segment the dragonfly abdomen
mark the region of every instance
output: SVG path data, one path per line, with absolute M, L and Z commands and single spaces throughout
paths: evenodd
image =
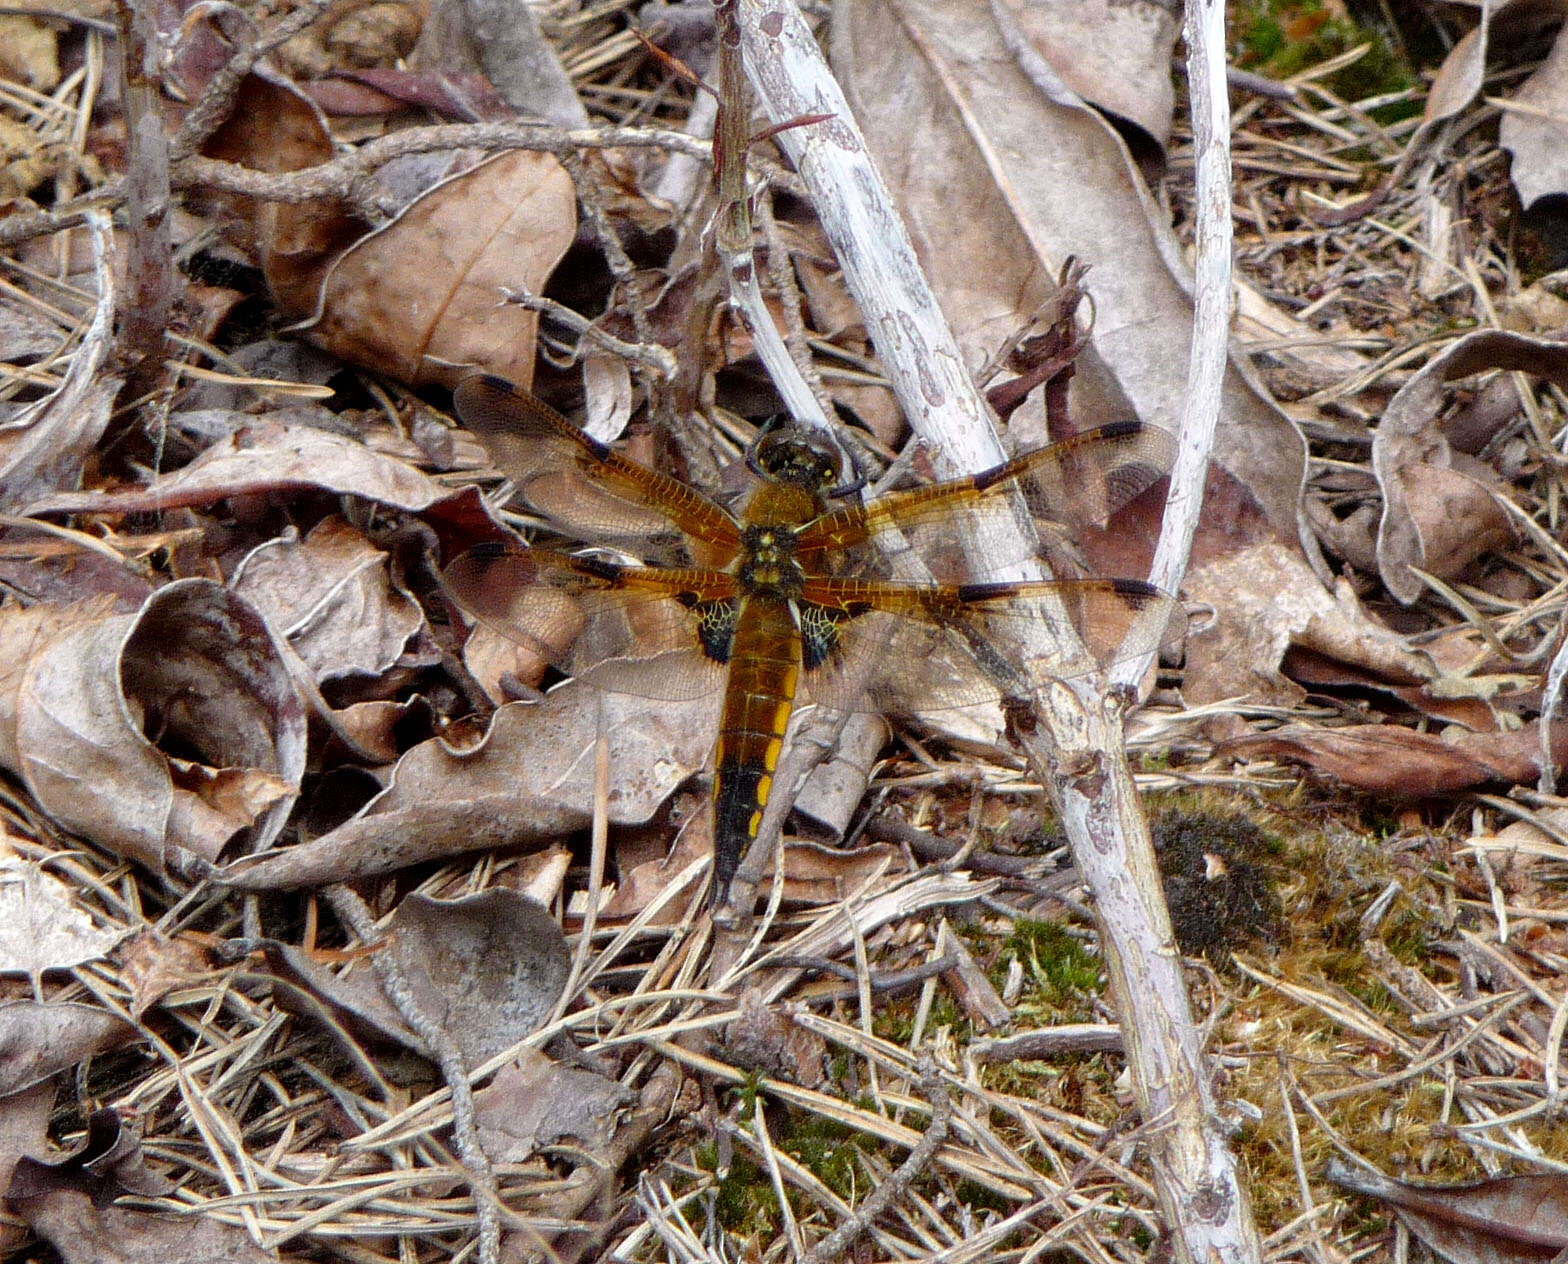
M 801 639 L 787 600 L 755 595 L 742 600 L 737 614 L 715 759 L 716 779 L 714 798 L 714 903 L 722 900 L 749 844 L 757 836 L 797 691 L 802 660 Z

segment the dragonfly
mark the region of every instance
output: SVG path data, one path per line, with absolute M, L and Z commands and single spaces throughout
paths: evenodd
M 1020 455 L 981 474 L 906 487 L 866 501 L 829 437 L 790 422 L 764 429 L 745 455 L 756 486 L 735 510 L 593 438 L 539 399 L 494 375 L 473 375 L 457 385 L 453 406 L 522 498 L 569 545 L 487 544 L 461 555 L 442 572 L 446 589 L 466 614 L 533 652 L 542 663 L 597 688 L 674 700 L 724 690 L 714 751 L 712 903 L 721 904 L 761 823 L 793 712 L 806 701 L 843 710 L 910 711 L 1010 699 L 1019 693 L 1002 650 L 1044 606 L 1066 619 L 1082 653 L 1047 673 L 1089 671 L 1158 648 L 1182 622 L 1176 599 L 1145 581 L 1115 578 L 986 580 L 958 558 L 957 540 L 1001 506 L 1026 513 L 1048 541 L 1105 519 L 1168 472 L 1175 445 L 1168 432 L 1136 422 L 1109 425 Z M 889 540 L 927 562 L 918 579 L 891 577 Z M 993 555 L 986 570 L 1018 559 Z

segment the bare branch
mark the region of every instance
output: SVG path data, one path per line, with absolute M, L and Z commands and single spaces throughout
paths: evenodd
M 309 0 L 292 11 L 271 30 L 238 50 L 213 78 L 197 104 L 187 116 L 170 144 L 171 160 L 178 162 L 195 155 L 203 144 L 228 117 L 241 84 L 261 59 L 315 22 L 329 7 L 331 0 Z

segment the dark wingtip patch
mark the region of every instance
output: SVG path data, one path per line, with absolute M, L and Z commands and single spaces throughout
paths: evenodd
M 972 481 L 974 488 L 979 491 L 983 491 L 1010 475 L 1005 464 L 974 475 Z
M 1117 592 L 1123 596 L 1136 597 L 1147 600 L 1158 599 L 1164 596 L 1163 590 L 1148 581 L 1123 578 L 1112 581 Z
M 590 555 L 577 555 L 572 558 L 573 568 L 584 574 L 607 583 L 613 583 L 619 581 L 626 571 L 626 566 L 602 558 Z
M 1008 582 L 990 582 L 988 583 L 969 583 L 958 585 L 955 591 L 956 599 L 962 603 L 970 603 L 979 602 L 994 598 L 1015 595 L 1018 585 Z

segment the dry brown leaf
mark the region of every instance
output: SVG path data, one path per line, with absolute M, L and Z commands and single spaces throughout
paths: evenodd
M 1090 267 L 1084 284 L 1094 303 L 1093 338 L 1070 385 L 1070 407 L 1074 426 L 1089 427 L 1136 417 L 1171 431 L 1177 427 L 1192 334 L 1191 300 L 1171 267 L 1180 252 L 1113 128 L 1093 109 L 1051 100 L 1016 63 L 986 0 L 858 0 L 835 7 L 832 47 L 836 70 L 884 176 L 905 217 L 917 252 L 969 365 L 978 366 L 1026 324 L 1055 291 L 1055 280 L 1069 254 Z M 1255 497 L 1281 538 L 1298 539 L 1298 505 L 1305 466 L 1305 445 L 1286 420 L 1233 370 L 1227 378 L 1215 460 Z M 1042 438 L 1027 406 L 1014 416 L 1021 447 Z M 911 120 L 919 120 L 920 146 L 910 146 Z
M 17 1001 L 0 1004 L 0 1098 L 22 1092 L 58 1073 L 74 1067 L 92 1055 L 127 1044 L 138 1036 L 135 1028 L 107 1010 L 74 1002 L 53 1002 Z
M 1493 329 L 1477 331 L 1456 341 L 1401 387 L 1385 410 L 1373 439 L 1372 466 L 1385 500 L 1376 544 L 1380 576 L 1390 593 L 1403 603 L 1414 602 L 1426 588 L 1412 566 L 1449 579 L 1485 551 L 1508 537 L 1508 518 L 1495 499 L 1502 495 L 1501 485 L 1485 467 L 1454 451 L 1437 422 L 1447 382 L 1489 369 L 1510 369 L 1539 376 L 1568 389 L 1568 342 Z
M 997 0 L 1016 22 L 1030 49 L 1044 59 L 1069 91 L 1109 114 L 1137 125 L 1162 152 L 1168 146 L 1174 100 L 1171 72 L 1173 50 L 1180 31 L 1179 13 L 1173 6 L 1145 0 Z
M 308 426 L 292 425 L 263 417 L 252 419 L 232 435 L 211 446 L 188 465 L 138 490 L 106 493 L 88 492 L 49 496 L 31 505 L 28 512 L 36 516 L 65 513 L 138 513 L 204 506 L 232 496 L 316 489 L 342 495 L 352 495 L 411 512 L 427 513 L 480 540 L 501 535 L 474 488 L 454 493 L 403 460 L 377 452 L 354 439 Z
M 1511 41 L 1530 47 L 1540 47 L 1539 36 L 1560 23 L 1568 8 L 1563 0 L 1501 0 L 1490 5 L 1490 22 L 1476 25 L 1454 45 L 1436 74 L 1424 108 L 1423 125 L 1452 117 L 1469 104 L 1482 89 L 1486 60 L 1494 46 Z
M 98 1202 L 107 1202 L 124 1193 L 151 1197 L 172 1192 L 173 1184 L 146 1167 L 140 1137 L 113 1108 L 99 1108 L 90 1116 L 86 1135 L 76 1147 L 50 1159 L 24 1158 L 17 1165 L 5 1197 L 17 1202 L 41 1197 L 58 1190 L 72 1190 L 87 1194 Z
M 785 884 L 782 898 L 788 906 L 809 908 L 838 902 L 850 894 L 862 890 L 877 876 L 910 872 L 901 850 L 888 844 L 869 844 L 849 850 L 792 840 L 785 845 Z M 648 905 L 669 895 L 669 885 L 696 863 L 712 855 L 711 813 L 701 810 L 687 820 L 668 855 L 636 863 L 622 873 L 614 894 L 598 914 L 602 923 L 640 915 Z M 686 898 L 671 899 L 651 920 L 650 925 L 678 924 L 686 914 Z M 773 870 L 771 863 L 759 887 L 765 900 L 772 886 Z
M 637 1099 L 635 1092 L 598 1073 L 560 1065 L 534 1049 L 523 1049 L 515 1062 L 500 1069 L 488 1086 L 475 1095 L 476 1115 L 483 1149 L 493 1163 L 522 1163 L 543 1148 L 563 1141 L 592 1155 L 601 1154 L 614 1134 L 618 1112 Z
M 422 611 L 409 595 L 393 587 L 387 569 L 388 556 L 342 518 L 323 519 L 304 539 L 279 537 L 257 548 L 243 561 L 231 580 L 231 588 L 261 611 L 277 634 L 287 639 L 312 672 L 317 683 L 350 675 L 378 676 L 398 661 L 409 641 L 424 623 Z
M 0 766 L 15 769 L 20 767 L 20 755 L 16 746 L 16 725 L 17 705 L 26 672 L 34 657 L 63 632 L 125 612 L 111 594 L 81 600 L 54 604 L 44 600 L 26 607 L 11 603 L 0 608 Z
M 482 75 L 411 71 L 382 67 L 370 67 L 354 70 L 336 69 L 330 78 L 301 82 L 300 87 L 328 114 L 336 117 L 385 115 L 409 107 L 427 109 L 449 120 L 466 122 L 510 117 L 510 112 L 494 88 Z
M 369 969 L 354 969 L 341 973 L 314 959 L 309 953 L 295 946 L 269 940 L 258 945 L 269 967 L 269 977 L 280 1007 L 323 1026 L 351 1056 L 362 1057 L 360 1041 L 380 1046 L 400 1046 L 428 1059 L 433 1055 L 423 1039 L 408 1026 Z
M 144 1013 L 171 991 L 210 976 L 215 967 L 209 948 L 192 935 L 182 934 L 171 939 L 155 929 L 147 929 L 136 935 L 126 946 L 121 956 L 120 978 L 131 991 L 130 1013 L 139 1021 Z
M 386 873 L 406 866 L 453 857 L 477 850 L 515 848 L 557 839 L 582 825 L 582 812 L 554 801 L 508 789 L 471 798 L 449 793 L 374 815 L 358 817 L 313 841 L 235 861 L 224 874 L 224 881 L 237 888 L 257 891 L 298 889 Z
M 874 878 L 883 874 L 903 872 L 905 865 L 900 849 L 887 844 L 873 844 L 846 850 L 803 842 L 793 842 L 786 845 L 784 900 L 806 907 L 837 903 L 852 893 L 864 889 Z M 772 866 L 759 887 L 764 899 L 771 890 Z
M 795 1023 L 785 1008 L 768 1004 L 760 988 L 748 987 L 742 991 L 737 1003 L 738 1013 L 723 1029 L 714 1045 L 715 1054 L 747 1072 L 758 1072 L 808 1087 L 815 1087 L 824 1082 L 828 1051 L 826 1042 L 820 1035 Z
M 559 923 L 541 904 L 516 892 L 497 888 L 455 900 L 438 900 L 414 893 L 400 904 L 387 924 L 391 944 L 385 949 L 395 957 L 423 1014 L 440 1025 L 460 1047 L 466 1066 L 475 1067 L 523 1039 L 546 1023 L 567 982 L 572 959 Z
M 15 1165 L 24 1156 L 40 1156 L 48 1152 L 48 1128 L 56 1095 L 55 1085 L 46 1081 L 24 1091 L 0 1097 L 0 1198 L 9 1186 Z M 0 1253 L 8 1253 L 22 1242 L 27 1231 L 9 1216 L 0 1218 Z
M 1463 678 L 1475 654 L 1473 642 L 1467 643 L 1465 660 L 1451 665 L 1438 656 L 1431 641 L 1422 641 L 1421 653 L 1432 655 L 1439 669 L 1439 688 L 1433 680 L 1412 681 L 1373 670 L 1369 666 L 1342 658 L 1332 659 L 1316 651 L 1293 646 L 1287 654 L 1282 667 L 1287 677 L 1314 692 L 1356 693 L 1373 690 L 1390 695 L 1421 714 L 1476 731 L 1498 731 L 1502 725 L 1497 708 L 1490 703 L 1502 694 L 1501 690 L 1489 700 L 1479 684 L 1469 696 L 1449 697 L 1454 680 Z
M 50 143 L 36 130 L 7 116 L 0 116 L 0 201 L 10 202 L 27 197 L 42 185 L 60 172 L 65 155 L 59 142 Z
M 1464 1185 L 1415 1185 L 1354 1168 L 1335 1158 L 1326 1168 L 1324 1177 L 1345 1188 L 1390 1205 L 1420 1241 L 1451 1264 L 1548 1264 L 1568 1250 L 1568 1178 L 1560 1173 L 1505 1177 Z
M 488 697 L 498 705 L 527 695 L 525 689 L 532 689 L 540 683 L 548 666 L 539 653 L 483 624 L 476 624 L 464 642 L 462 652 L 463 664 L 484 689 Z
M 576 234 L 576 199 L 572 181 L 557 158 L 543 152 L 515 151 L 485 158 L 449 153 L 410 156 L 380 169 L 375 176 L 387 198 L 403 208 L 390 222 L 370 232 L 332 197 L 299 204 L 225 195 L 210 199 L 226 216 L 230 234 L 258 259 L 279 308 L 317 343 L 343 358 L 418 385 L 453 381 L 471 368 L 484 368 L 526 384 L 532 380 L 537 313 L 503 302 L 503 286 L 539 291 Z M 262 64 L 244 81 L 232 116 L 204 146 L 205 155 L 267 172 L 295 172 L 329 161 L 335 154 L 330 132 L 318 106 L 286 77 Z M 216 63 L 204 47 L 187 57 L 185 79 L 194 99 Z
M 1243 697 L 1289 703 L 1302 697 L 1301 689 L 1281 675 L 1280 665 L 1292 645 L 1312 649 L 1330 659 L 1363 666 L 1384 679 L 1404 684 L 1434 679 L 1439 673 L 1428 658 L 1407 648 L 1403 639 L 1366 616 L 1349 587 L 1341 583 L 1330 595 L 1294 547 L 1277 541 L 1264 541 L 1194 566 L 1184 587 L 1188 600 L 1212 606 L 1217 613 L 1212 626 L 1195 632 L 1188 639 L 1183 695 L 1193 704 Z
M 653 902 L 670 894 L 670 887 L 677 877 L 712 855 L 712 813 L 698 810 L 685 821 L 667 855 L 630 864 L 624 861 L 614 893 L 597 914 L 601 923 L 629 919 L 639 915 Z M 649 925 L 662 926 L 679 924 L 687 914 L 690 896 L 677 893 L 650 920 Z M 700 880 L 703 871 L 696 869 L 692 874 Z
M 1392 725 L 1364 725 L 1350 728 L 1320 729 L 1294 725 L 1224 743 L 1217 753 L 1236 758 L 1272 758 L 1299 764 L 1355 789 L 1404 801 L 1452 794 L 1484 785 L 1532 783 L 1539 777 L 1541 737 L 1537 722 L 1505 734 L 1460 732 L 1444 737 Z M 1560 764 L 1568 754 L 1568 725 L 1555 725 L 1552 732 L 1554 760 Z
M 571 958 L 558 923 L 537 901 L 504 887 L 452 900 L 438 900 L 416 892 L 402 902 L 387 922 L 388 940 L 376 950 L 392 953 L 423 1014 L 440 1025 L 456 1042 L 470 1068 L 523 1039 L 548 1019 L 568 978 Z M 401 1046 L 428 1059 L 434 1056 L 423 1039 L 410 1028 L 382 990 L 368 958 L 355 959 L 346 972 L 331 971 L 294 946 L 269 941 L 262 945 L 282 1005 L 321 1024 L 358 1057 L 359 1041 Z
M 570 681 L 538 703 L 513 703 L 498 709 L 482 747 L 457 756 L 436 740 L 411 749 L 400 761 L 388 791 L 371 806 L 369 817 L 431 803 L 457 804 L 479 798 L 536 798 L 560 805 L 585 826 L 591 818 L 594 798 L 593 746 L 602 732 L 609 744 L 610 779 L 607 807 L 612 824 L 639 824 L 649 819 L 671 792 L 706 763 L 717 729 L 718 697 L 650 704 L 647 697 L 597 691 L 589 686 Z M 657 674 L 659 659 L 652 659 L 645 670 Z
M 230 237 L 255 257 L 282 312 L 297 317 L 313 311 L 323 274 L 333 259 L 366 231 L 336 198 L 300 203 L 268 201 L 226 194 L 210 199 Z M 330 131 L 320 109 L 288 79 L 263 64 L 241 83 L 234 110 L 203 147 L 204 155 L 262 172 L 281 173 L 305 169 L 333 159 L 335 151 Z
M 69 381 L 40 405 L 25 428 L 7 430 L 0 438 L 0 508 L 13 509 L 50 493 L 79 487 L 87 458 L 104 435 L 122 380 L 108 373 L 100 373 L 91 382 Z
M 35 995 L 41 992 L 41 975 L 48 970 L 67 969 L 105 956 L 121 937 L 121 933 L 97 926 L 89 914 L 74 898 L 69 885 L 42 871 L 38 864 L 13 857 L 0 857 L 0 973 L 22 973 L 34 981 Z
M 358 242 L 338 260 L 324 280 L 317 314 L 302 327 L 314 342 L 353 362 L 370 365 L 415 385 L 438 383 L 451 385 L 475 367 L 500 374 L 526 387 L 532 381 L 538 313 L 502 300 L 505 286 L 539 292 L 576 234 L 576 198 L 571 179 L 554 155 L 514 150 L 444 180 L 418 198 L 394 221 Z
M 213 860 L 243 827 L 256 846 L 266 847 L 281 830 L 305 769 L 305 709 L 264 621 L 250 606 L 211 581 L 187 579 L 156 592 L 136 615 L 108 617 L 70 628 L 51 639 L 29 662 L 16 699 L 16 766 L 41 807 L 63 826 L 157 870 L 165 865 L 171 849 L 188 849 Z M 158 743 L 177 744 L 188 774 L 182 787 L 170 758 Z M 238 800 L 222 798 L 236 775 L 248 782 Z M 186 756 L 195 752 L 207 772 Z M 111 796 L 115 812 L 102 810 Z
M 53 610 L 81 601 L 107 599 L 108 607 L 123 613 L 137 609 L 152 591 L 152 585 L 130 565 L 110 557 L 77 539 L 64 539 L 47 533 L 41 528 L 11 527 L 0 538 L 0 582 Z M 20 665 L 13 656 L 0 666 L 0 676 Z
M 1568 24 L 1560 30 L 1549 54 L 1536 71 L 1517 89 L 1502 115 L 1498 142 L 1513 154 L 1510 176 L 1526 209 L 1542 197 L 1568 193 L 1568 175 L 1562 157 L 1568 149 Z

